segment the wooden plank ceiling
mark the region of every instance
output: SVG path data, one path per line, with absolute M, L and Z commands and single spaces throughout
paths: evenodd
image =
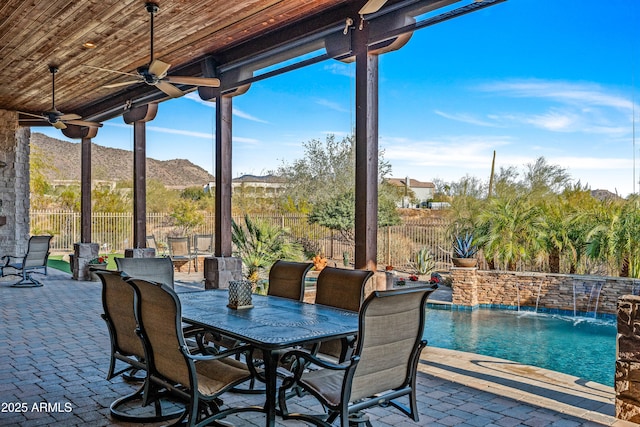
M 127 73 L 135 73 L 137 68 L 150 62 L 150 32 L 149 15 L 142 0 L 4 0 L 0 4 L 0 109 L 39 113 L 51 109 L 52 101 L 50 65 L 59 67 L 55 83 L 56 109 L 65 113 L 76 113 L 90 120 L 100 116 L 94 105 L 119 97 L 125 99 L 128 92 L 158 90 L 143 83 L 127 87 L 104 89 L 104 85 L 131 79 L 126 76 L 86 67 L 91 66 Z M 156 0 L 159 10 L 154 19 L 154 57 L 172 65 L 168 75 L 187 72 L 196 77 L 201 71 L 200 61 L 211 55 L 214 59 L 234 60 L 282 42 L 282 33 L 295 37 L 306 32 L 305 25 L 334 25 L 363 6 L 366 0 Z M 95 49 L 82 46 L 88 42 L 95 43 Z M 311 28 L 307 31 L 317 31 L 322 28 Z M 279 38 L 272 37 L 279 32 Z

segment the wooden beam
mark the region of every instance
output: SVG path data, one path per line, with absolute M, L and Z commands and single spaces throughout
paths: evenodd
M 232 241 L 231 237 L 232 229 L 231 204 L 232 190 L 232 96 L 218 96 L 216 103 L 216 114 L 215 169 L 216 194 L 215 215 L 215 257 L 228 257 L 232 255 Z
M 369 26 L 365 20 L 362 29 L 356 28 L 352 30 L 352 34 L 356 55 L 355 89 L 356 115 L 356 125 L 355 146 L 356 158 L 355 197 L 355 268 L 376 271 L 377 267 L 377 221 L 378 199 L 378 55 L 369 53 L 367 45 Z
M 158 105 L 154 103 L 130 109 L 123 116 L 125 123 L 134 125 L 133 176 L 134 195 L 133 199 L 133 214 L 134 218 L 133 231 L 133 248 L 146 248 L 146 143 L 146 122 L 153 120 L 157 113 Z

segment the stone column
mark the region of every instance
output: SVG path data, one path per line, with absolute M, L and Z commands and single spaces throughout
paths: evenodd
M 242 280 L 242 262 L 240 258 L 232 257 L 208 257 L 204 259 L 204 267 L 205 289 L 227 289 L 231 280 Z
M 616 418 L 623 420 L 640 423 L 640 336 L 638 327 L 640 326 L 640 296 L 627 295 L 620 298 L 617 305 L 617 325 L 618 329 L 617 342 L 617 351 L 615 375 L 616 411 Z
M 473 308 L 477 307 L 479 303 L 478 296 L 478 291 L 477 268 L 475 267 L 471 268 L 451 267 L 452 281 L 452 303 L 456 305 L 468 306 Z
M 74 280 L 87 281 L 93 280 L 89 270 L 89 261 L 99 256 L 99 243 L 74 243 L 74 256 L 72 257 L 73 263 L 72 268 L 72 276 Z
M 0 246 L 2 254 L 23 255 L 26 251 L 30 228 L 30 223 L 29 152 L 30 128 L 18 126 L 18 112 L 4 110 L 0 110 L 0 225 Z

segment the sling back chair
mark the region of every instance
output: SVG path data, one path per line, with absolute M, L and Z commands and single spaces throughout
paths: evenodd
M 374 273 L 368 270 L 358 270 L 344 269 L 332 267 L 325 267 L 318 276 L 316 287 L 316 294 L 315 303 L 334 307 L 355 312 L 359 311 L 365 296 L 365 286 Z M 315 353 L 333 358 L 339 362 L 346 360 L 351 354 L 356 337 L 346 337 L 348 338 L 330 340 L 321 343 L 319 347 L 314 350 Z
M 165 285 L 138 279 L 128 279 L 128 283 L 132 284 L 136 293 L 136 317 L 139 327 L 138 332 L 144 343 L 145 357 L 148 363 L 149 380 L 146 384 L 151 389 L 165 389 L 187 403 L 187 411 L 174 423 L 188 426 L 205 425 L 232 413 L 256 410 L 250 407 L 221 409 L 221 395 L 235 386 L 251 378 L 252 373 L 246 365 L 232 356 L 242 353 L 248 358 L 251 349 L 247 346 L 242 346 L 214 354 L 200 355 L 193 355 L 186 344 L 182 329 L 181 305 L 178 297 L 172 289 Z
M 130 277 L 142 279 L 162 283 L 174 289 L 174 271 L 173 264 L 170 258 L 166 257 L 159 257 L 157 258 L 115 258 L 117 269 L 123 272 Z
M 96 272 L 102 283 L 102 302 L 104 312 L 102 316 L 106 323 L 109 331 L 111 347 L 110 363 L 107 375 L 107 381 L 121 374 L 125 380 L 146 382 L 148 367 L 146 362 L 143 344 L 136 332 L 138 326 L 135 318 L 134 307 L 134 289 L 126 280 L 124 275 L 118 271 L 103 270 Z M 166 420 L 180 416 L 184 409 L 177 412 L 175 410 L 163 413 L 161 394 L 154 401 L 154 413 L 131 411 L 133 408 L 145 406 L 151 398 L 144 395 L 145 387 L 144 384 L 134 392 L 115 400 L 110 407 L 111 414 L 116 418 L 129 421 L 140 422 L 150 422 Z M 116 370 L 117 361 L 126 364 L 121 369 Z M 134 375 L 144 373 L 143 377 Z
M 188 271 L 190 274 L 190 270 L 192 261 L 196 260 L 196 255 L 192 252 L 188 237 L 167 237 L 167 242 L 169 250 L 169 256 L 172 262 L 186 262 L 188 265 Z M 194 268 L 196 272 L 198 271 L 197 262 L 194 263 Z
M 271 296 L 277 296 L 300 301 L 304 301 L 305 279 L 306 275 L 313 265 L 312 263 L 306 263 L 278 260 L 272 266 L 269 273 L 269 277 L 267 294 Z
M 50 242 L 53 236 L 32 236 L 29 240 L 26 254 L 22 256 L 4 255 L 1 260 L 5 260 L 4 265 L 0 265 L 0 277 L 7 275 L 22 275 L 22 279 L 10 286 L 17 287 L 37 287 L 44 285 L 33 277 L 33 273 L 42 273 L 36 270 L 44 270 L 43 274 L 47 276 L 47 263 L 49 254 Z M 10 269 L 14 272 L 6 273 L 4 269 Z
M 341 427 L 348 427 L 350 415 L 373 406 L 390 404 L 417 422 L 419 418 L 416 400 L 416 375 L 420 354 L 427 343 L 423 338 L 426 302 L 428 297 L 436 288 L 417 287 L 405 289 L 386 291 L 375 291 L 365 300 L 359 314 L 359 325 L 358 340 L 355 351 L 349 360 L 341 364 L 334 364 L 301 350 L 294 350 L 283 355 L 283 359 L 297 359 L 295 374 L 284 380 L 279 390 L 279 404 L 284 419 L 298 419 L 320 426 L 329 427 L 339 417 Z M 292 396 L 286 391 L 293 386 L 300 387 L 315 397 L 327 409 L 327 414 L 317 415 L 290 413 L 287 407 L 287 399 Z M 406 395 L 409 399 L 409 407 L 395 400 Z M 365 416 L 358 413 L 359 421 L 372 425 Z M 320 368 L 312 370 L 303 369 L 310 363 Z
M 196 264 L 198 264 L 197 257 L 210 257 L 214 255 L 214 243 L 213 234 L 196 234 L 193 238 L 193 246 L 195 254 L 196 260 Z

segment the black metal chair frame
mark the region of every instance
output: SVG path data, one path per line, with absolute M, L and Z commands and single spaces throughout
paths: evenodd
M 101 316 L 106 323 L 109 331 L 111 352 L 109 368 L 107 374 L 107 381 L 121 374 L 126 381 L 143 383 L 133 392 L 117 399 L 110 405 L 110 412 L 113 417 L 125 421 L 147 423 L 164 421 L 181 416 L 185 409 L 163 413 L 161 399 L 166 396 L 161 391 L 150 390 L 148 386 L 148 365 L 144 357 L 144 349 L 142 341 L 140 341 L 140 354 L 121 348 L 118 329 L 116 325 L 119 320 L 114 319 L 108 298 L 111 292 L 126 292 L 124 299 L 128 300 L 126 305 L 130 307 L 130 320 L 135 323 L 134 302 L 135 289 L 125 280 L 127 276 L 118 271 L 103 270 L 96 272 L 103 284 L 102 291 L 102 300 L 104 312 Z M 154 415 L 137 415 L 126 411 L 133 406 L 147 406 L 152 401 L 154 405 Z M 110 282 L 112 278 L 117 278 L 123 286 L 119 291 Z M 131 329 L 129 338 L 141 339 L 137 336 L 135 329 Z M 117 370 L 116 366 L 118 361 L 124 362 L 125 366 Z M 142 377 L 135 375 L 139 373 L 144 373 Z M 156 392 L 152 398 L 149 392 Z M 124 310 L 128 310 L 123 306 L 119 306 Z M 120 330 L 127 335 L 126 330 Z
M 203 426 L 211 424 L 220 425 L 214 421 L 235 413 L 241 412 L 256 411 L 255 407 L 246 407 L 221 409 L 222 401 L 219 396 L 245 381 L 249 380 L 250 376 L 228 384 L 216 393 L 210 395 L 204 394 L 198 390 L 198 373 L 196 367 L 196 362 L 202 363 L 234 357 L 239 354 L 243 354 L 247 360 L 251 360 L 252 347 L 245 345 L 218 352 L 201 355 L 195 355 L 190 352 L 182 332 L 182 321 L 180 300 L 172 289 L 163 284 L 130 278 L 128 281 L 136 291 L 136 303 L 135 312 L 139 327 L 137 331 L 144 343 L 145 357 L 148 362 L 149 381 L 144 384 L 148 388 L 145 394 L 152 395 L 158 390 L 166 390 L 175 397 L 186 402 L 187 408 L 183 415 L 171 425 Z M 152 342 L 150 342 L 142 313 L 144 309 L 142 293 L 150 286 L 154 286 L 162 289 L 175 305 L 175 327 L 165 333 L 169 335 L 174 335 L 177 340 L 189 374 L 189 384 L 177 384 L 160 373 L 156 367 L 157 359 Z M 252 376 L 257 374 L 252 364 L 248 362 L 247 367 Z
M 288 360 L 295 359 L 297 368 L 293 375 L 284 379 L 278 394 L 279 406 L 282 412 L 283 419 L 295 419 L 300 420 L 324 427 L 331 427 L 334 421 L 340 417 L 340 426 L 349 427 L 350 420 L 359 423 L 371 424 L 366 416 L 362 416 L 359 412 L 370 407 L 381 405 L 390 405 L 396 408 L 416 422 L 419 421 L 416 398 L 416 381 L 417 367 L 421 353 L 428 342 L 422 338 L 424 331 L 426 301 L 437 286 L 431 288 L 421 287 L 387 291 L 374 291 L 363 303 L 359 316 L 359 340 L 364 338 L 367 331 L 365 327 L 368 306 L 377 299 L 412 293 L 422 293 L 420 304 L 420 311 L 416 341 L 410 354 L 406 370 L 407 374 L 401 385 L 391 390 L 379 390 L 377 394 L 354 402 L 350 401 L 353 380 L 363 352 L 362 346 L 357 345 L 354 353 L 347 362 L 339 364 L 331 363 L 308 352 L 300 350 L 294 350 L 283 355 L 283 359 Z M 344 372 L 340 395 L 340 400 L 339 404 L 333 404 L 325 399 L 321 392 L 300 382 L 304 375 L 306 368 L 310 363 L 321 369 Z M 289 412 L 287 406 L 287 399 L 292 395 L 287 390 L 295 386 L 314 396 L 327 410 L 328 414 L 317 415 L 294 413 Z M 409 407 L 394 400 L 405 395 L 409 395 Z
M 4 265 L 0 265 L 0 277 L 11 275 L 22 276 L 21 280 L 11 285 L 14 287 L 39 287 L 44 285 L 33 277 L 33 273 L 38 273 L 47 275 L 47 261 L 48 261 L 50 242 L 53 236 L 33 236 L 29 238 L 26 254 L 22 256 L 6 255 L 0 259 L 5 260 Z M 15 271 L 7 274 L 4 269 L 11 269 Z M 46 243 L 46 250 L 42 250 L 38 247 L 34 250 L 35 246 L 40 246 L 44 249 Z M 43 272 L 38 270 L 44 270 Z

